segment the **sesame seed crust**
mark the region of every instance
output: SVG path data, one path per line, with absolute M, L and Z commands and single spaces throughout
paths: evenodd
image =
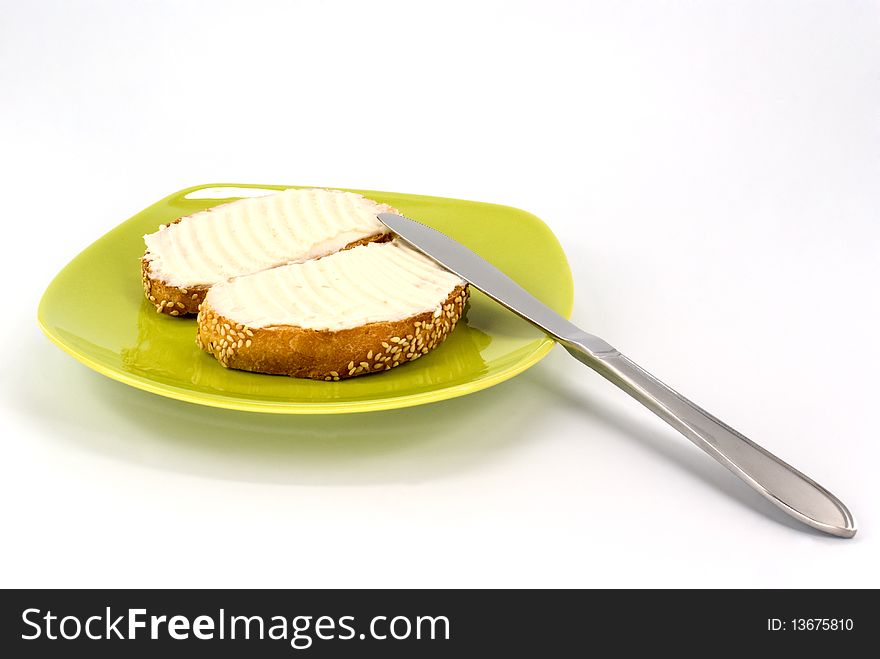
M 145 256 L 141 260 L 142 283 L 146 298 L 156 307 L 157 312 L 178 317 L 183 317 L 187 315 L 198 313 L 198 309 L 205 297 L 209 288 L 208 286 L 195 286 L 191 285 L 184 289 L 168 284 L 162 280 L 152 276 L 150 270 L 150 262 Z
M 159 313 L 181 318 L 190 315 L 197 314 L 210 286 L 206 285 L 189 285 L 185 287 L 174 286 L 153 275 L 150 270 L 150 262 L 147 252 L 141 259 L 141 268 L 142 282 L 145 296 L 155 307 Z M 387 233 L 370 236 L 350 243 L 341 249 L 346 250 L 372 242 L 385 242 L 392 239 L 393 234 Z
M 383 372 L 406 362 L 418 359 L 440 345 L 454 328 L 462 314 L 469 295 L 468 287 L 464 285 L 455 288 L 441 305 L 439 314 L 429 311 L 398 321 L 370 323 L 359 327 L 335 331 L 322 331 L 287 325 L 262 328 L 252 328 L 220 315 L 208 304 L 202 305 L 197 318 L 198 329 L 197 344 L 227 368 L 328 381 L 336 381 L 364 374 Z

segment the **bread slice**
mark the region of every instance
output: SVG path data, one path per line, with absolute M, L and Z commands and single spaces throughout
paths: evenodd
M 382 243 L 372 243 L 315 260 L 280 267 L 217 284 L 208 291 L 198 316 L 198 345 L 228 368 L 332 381 L 384 371 L 427 354 L 446 338 L 460 318 L 469 295 L 465 282 L 397 239 Z
M 160 313 L 177 316 L 196 313 L 209 288 L 219 282 L 284 265 L 321 257 L 343 249 L 391 237 L 375 216 L 380 212 L 398 212 L 387 205 L 378 203 L 355 193 L 322 189 L 290 189 L 275 194 L 238 200 L 183 217 L 145 236 L 146 251 L 141 260 L 142 281 L 145 295 Z

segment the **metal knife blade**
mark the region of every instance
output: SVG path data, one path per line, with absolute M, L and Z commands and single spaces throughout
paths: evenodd
M 545 305 L 498 269 L 466 247 L 434 229 L 400 215 L 383 213 L 377 216 L 386 226 L 416 249 L 465 280 L 484 293 L 526 320 L 538 326 L 564 344 L 574 341 L 586 343 L 594 353 L 616 352 L 614 348 L 598 337 L 586 333 Z

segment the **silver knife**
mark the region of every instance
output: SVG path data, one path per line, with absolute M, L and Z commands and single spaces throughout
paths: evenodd
M 641 368 L 604 340 L 582 330 L 543 304 L 496 268 L 467 248 L 434 229 L 399 215 L 384 213 L 377 216 L 380 221 L 415 248 L 555 339 L 574 357 L 629 394 L 735 474 L 751 487 L 794 518 L 825 533 L 846 538 L 854 537 L 857 529 L 853 516 L 842 502 L 819 484 L 713 416 Z

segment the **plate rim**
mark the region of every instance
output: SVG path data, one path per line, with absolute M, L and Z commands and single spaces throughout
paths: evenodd
M 167 398 L 210 407 L 247 412 L 282 414 L 344 414 L 399 409 L 443 401 L 484 390 L 519 375 L 544 359 L 557 343 L 546 336 L 530 355 L 509 367 L 489 376 L 442 388 L 403 396 L 372 398 L 359 401 L 332 401 L 316 403 L 296 401 L 284 402 L 248 399 L 228 395 L 193 391 L 108 367 L 69 345 L 49 327 L 44 315 L 44 305 L 48 293 L 70 265 L 108 235 L 153 206 L 204 189 L 225 187 L 279 189 L 325 186 L 313 186 L 237 183 L 211 183 L 187 187 L 165 196 L 113 227 L 93 241 L 65 264 L 51 280 L 40 299 L 37 312 L 37 324 L 50 341 L 79 362 L 97 373 L 128 386 Z M 568 287 L 571 292 L 563 316 L 570 317 L 573 307 L 573 275 L 565 252 L 550 227 L 534 214 L 511 206 L 486 202 L 438 197 L 442 199 L 489 205 L 528 213 L 541 223 L 556 242 L 563 257 Z M 427 197 L 435 195 L 428 195 L 348 188 L 331 188 L 354 191 L 364 194 L 404 194 Z

